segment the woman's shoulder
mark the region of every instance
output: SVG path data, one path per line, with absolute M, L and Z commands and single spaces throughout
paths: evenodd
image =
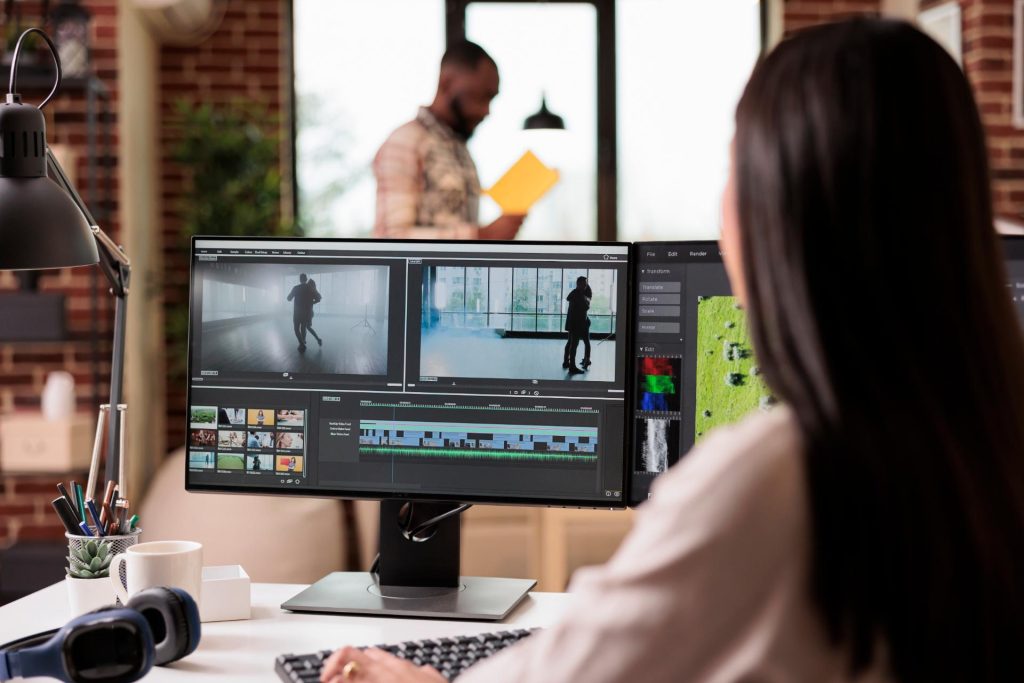
M 656 482 L 652 490 L 653 498 L 678 510 L 706 509 L 708 513 L 734 520 L 750 514 L 768 514 L 773 517 L 794 520 L 804 515 L 803 443 L 795 416 L 790 408 L 780 405 L 768 411 L 758 411 L 735 424 L 717 429 L 707 435 L 678 463 Z

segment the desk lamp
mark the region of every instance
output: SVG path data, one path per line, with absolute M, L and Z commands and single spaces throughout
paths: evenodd
M 16 45 L 10 69 L 9 90 L 0 108 L 0 270 L 33 270 L 62 268 L 98 264 L 110 283 L 115 302 L 115 319 L 111 374 L 108 440 L 107 480 L 116 479 L 120 470 L 121 446 L 119 439 L 121 411 L 116 408 L 122 403 L 126 301 L 130 276 L 130 262 L 124 251 L 100 228 L 47 145 L 45 134 L 45 120 L 41 110 L 50 102 L 60 86 L 62 71 L 57 49 L 47 34 L 40 29 L 30 28 L 21 35 Z M 18 61 L 26 36 L 38 33 L 51 51 L 56 69 L 56 79 L 51 91 L 38 107 L 22 102 L 16 88 Z

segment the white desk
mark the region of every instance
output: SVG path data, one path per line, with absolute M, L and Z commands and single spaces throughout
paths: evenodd
M 367 645 L 486 632 L 511 628 L 543 627 L 553 623 L 564 613 L 569 595 L 558 593 L 530 593 L 505 622 L 472 622 L 289 613 L 281 610 L 278 605 L 306 587 L 292 584 L 252 584 L 252 617 L 248 620 L 203 624 L 201 642 L 197 651 L 185 659 L 167 667 L 155 667 L 145 681 L 217 679 L 221 680 L 279 681 L 273 668 L 275 657 L 286 652 L 303 653 L 332 648 L 345 644 Z M 69 619 L 66 589 L 62 582 L 0 608 L 0 643 L 63 625 Z

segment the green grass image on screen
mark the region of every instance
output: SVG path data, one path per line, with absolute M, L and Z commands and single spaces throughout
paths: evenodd
M 218 454 L 216 461 L 216 469 L 239 470 L 244 469 L 244 460 L 241 455 L 223 454 Z
M 766 402 L 773 402 L 769 390 L 756 370 L 757 364 L 749 337 L 746 315 L 731 295 L 699 298 L 697 322 L 696 407 L 695 436 L 697 442 L 716 426 L 734 422 Z
M 216 411 L 212 408 L 192 408 L 190 412 L 190 422 L 196 424 L 214 424 L 216 419 Z

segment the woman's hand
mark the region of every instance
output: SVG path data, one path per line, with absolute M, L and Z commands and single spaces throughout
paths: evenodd
M 376 648 L 363 650 L 352 647 L 343 647 L 334 653 L 325 661 L 321 677 L 322 683 L 448 683 L 446 679 L 435 669 L 429 666 L 417 666 Z

